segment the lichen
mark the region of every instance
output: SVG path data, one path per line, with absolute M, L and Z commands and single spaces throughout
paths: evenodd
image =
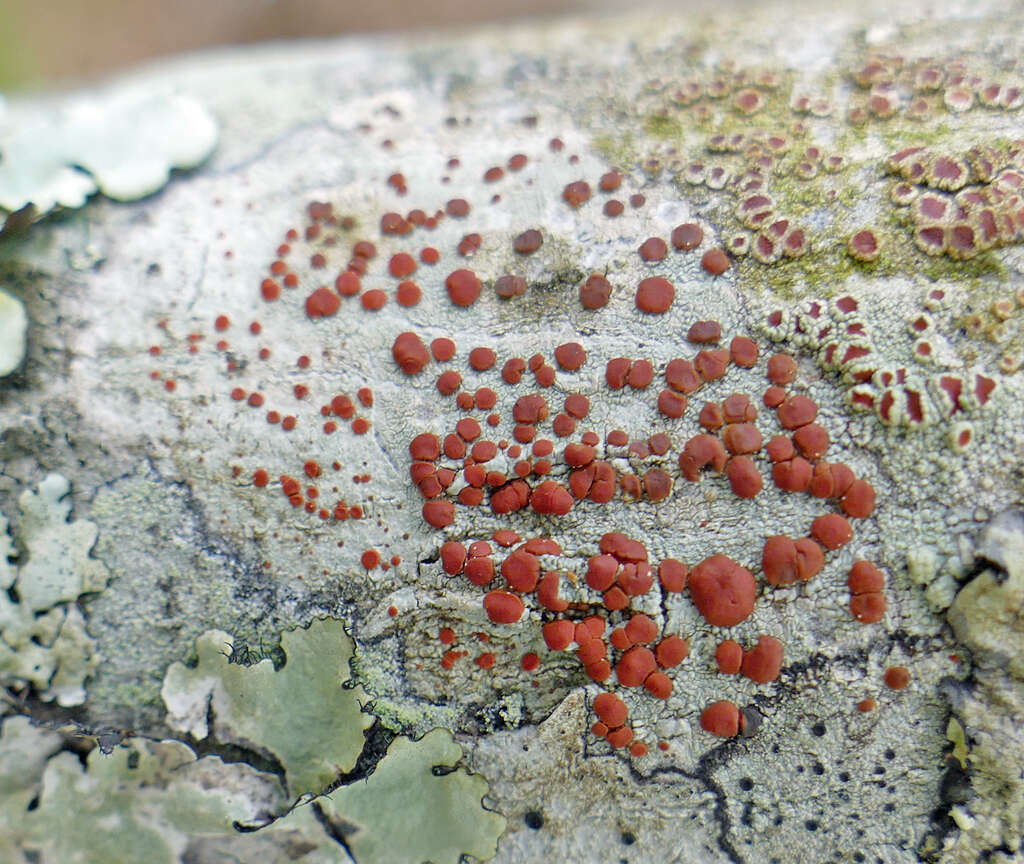
M 389 855 L 385 805 L 362 815 L 359 793 L 384 801 L 396 751 L 379 762 L 382 739 L 450 726 L 512 826 L 497 856 L 510 860 L 615 858 L 618 843 L 643 860 L 771 860 L 796 847 L 806 859 L 910 862 L 963 836 L 981 853 L 1005 843 L 999 801 L 1017 790 L 972 774 L 978 706 L 1002 706 L 1008 682 L 982 687 L 984 663 L 956 643 L 942 617 L 970 566 L 959 552 L 978 524 L 1020 497 L 1021 378 L 1005 356 L 1021 337 L 1018 229 L 969 260 L 970 237 L 943 222 L 925 249 L 914 200 L 955 192 L 936 165 L 977 142 L 1005 148 L 1021 105 L 977 105 L 990 73 L 1009 91 L 1009 61 L 1020 55 L 1019 19 L 983 0 L 971 18 L 944 6 L 929 17 L 878 8 L 786 7 L 641 20 L 472 37 L 409 56 L 404 48 L 296 57 L 287 74 L 203 72 L 201 94 L 228 119 L 224 161 L 173 193 L 129 209 L 98 202 L 89 228 L 113 255 L 86 269 L 83 217 L 36 231 L 69 262 L 38 288 L 58 320 L 33 332 L 68 349 L 33 353 L 31 393 L 9 388 L 13 404 L 49 433 L 46 458 L 80 464 L 98 494 L 85 497 L 119 581 L 117 602 L 100 597 L 108 689 L 82 712 L 93 724 L 133 713 L 151 681 L 205 628 L 223 627 L 199 640 L 197 666 L 174 665 L 164 687 L 172 723 L 254 761 L 280 764 L 293 796 L 342 782 L 331 833 Z M 358 658 L 315 694 L 299 679 L 295 631 L 276 672 L 267 656 L 278 630 L 327 615 L 344 618 Z M 329 753 L 338 708 L 355 680 L 380 719 L 360 752 L 365 716 L 347 725 L 345 755 Z M 720 616 L 707 594 L 707 561 L 722 563 L 745 617 Z M 935 693 L 965 681 L 969 707 L 957 710 L 970 750 L 949 752 L 949 708 Z M 931 149 L 924 182 L 891 166 L 900 147 L 923 139 Z M 966 195 L 1005 195 L 976 169 Z M 707 380 L 669 373 L 698 355 Z M 851 582 L 863 562 L 878 576 L 871 590 Z M 349 658 L 346 636 L 317 653 Z M 709 471 L 693 470 L 700 447 L 712 448 Z M 504 567 L 525 542 L 529 568 Z M 82 439 L 97 441 L 97 457 L 82 460 Z M 781 422 L 799 404 L 817 416 Z M 301 749 L 286 733 L 315 741 L 317 753 Z M 813 575 L 798 565 L 817 549 Z
M 286 826 L 273 825 L 263 830 L 255 843 L 237 826 L 262 826 L 284 807 L 283 791 L 276 777 L 241 763 L 229 763 L 211 755 L 200 758 L 183 742 L 128 738 L 107 754 L 95 746 L 84 759 L 62 748 L 62 736 L 32 725 L 26 717 L 8 717 L 0 731 L 0 849 L 5 861 L 33 860 L 45 864 L 133 864 L 143 860 L 160 864 L 231 857 L 256 860 L 246 852 L 263 852 L 262 861 L 288 861 L 288 849 L 303 848 L 314 856 L 304 860 L 325 864 L 346 860 L 316 823 L 300 814 Z
M 0 288 L 0 377 L 8 375 L 21 364 L 26 350 L 26 336 L 28 321 L 24 305 L 21 300 Z
M 368 779 L 341 787 L 318 801 L 328 819 L 334 824 L 359 864 L 417 864 L 428 860 L 437 864 L 457 864 L 466 854 L 486 861 L 495 854 L 497 841 L 505 829 L 505 818 L 484 808 L 482 800 L 488 791 L 486 780 L 458 765 L 463 752 L 448 730 L 435 729 L 418 740 L 397 737 Z
M 959 640 L 973 654 L 974 672 L 971 684 L 947 688 L 960 731 L 952 736 L 955 757 L 969 766 L 973 795 L 960 805 L 958 822 L 963 832 L 948 844 L 941 860 L 950 864 L 964 864 L 975 861 L 982 850 L 1000 846 L 1012 853 L 1019 854 L 1024 833 L 1024 779 L 1019 768 L 1024 762 L 1024 737 L 1018 720 L 1024 710 L 1024 513 L 1014 508 L 997 515 L 987 525 L 974 552 L 985 569 L 961 589 L 947 616 Z
M 365 698 L 359 689 L 348 687 L 352 643 L 339 620 L 323 619 L 312 622 L 308 628 L 283 632 L 281 639 L 286 662 L 279 671 L 268 657 L 249 667 L 231 663 L 232 637 L 220 631 L 208 631 L 195 642 L 198 659 L 194 668 L 177 662 L 168 669 L 161 692 L 168 711 L 168 725 L 203 741 L 210 732 L 207 719 L 212 714 L 215 739 L 255 749 L 276 759 L 285 767 L 288 790 L 294 796 L 321 791 L 339 775 L 352 770 L 363 748 L 363 732 L 373 720 L 361 710 L 361 701 Z
M 80 705 L 86 700 L 85 680 L 95 673 L 99 660 L 94 639 L 86 631 L 84 616 L 75 603 L 85 595 L 101 591 L 107 585 L 108 571 L 102 563 L 89 556 L 98 532 L 94 523 L 83 520 L 70 521 L 70 483 L 60 475 L 50 474 L 39 485 L 37 493 L 27 489 L 18 499 L 21 512 L 19 538 L 26 552 L 15 564 L 9 563 L 14 556 L 5 518 L 0 514 L 0 604 L 0 678 L 5 686 L 31 685 L 44 700 L 55 700 L 62 706 Z
M 135 200 L 154 193 L 166 183 L 171 170 L 193 168 L 207 158 L 216 144 L 217 126 L 210 114 L 199 103 L 171 92 L 157 92 L 144 88 L 125 86 L 61 101 L 42 109 L 13 104 L 5 115 L 0 115 L 0 207 L 13 213 L 33 204 L 37 219 L 57 207 L 80 208 L 96 190 L 119 201 Z

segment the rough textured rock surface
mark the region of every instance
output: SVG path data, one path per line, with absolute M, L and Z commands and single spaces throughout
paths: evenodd
M 41 199 L 42 222 L 20 216 L 21 188 L 0 236 L 0 286 L 27 311 L 27 351 L 0 350 L 0 491 L 1 672 L 7 716 L 0 749 L 37 752 L 0 773 L 0 823 L 20 826 L 10 849 L 48 862 L 65 859 L 48 821 L 70 807 L 67 790 L 92 788 L 96 818 L 123 820 L 143 844 L 159 833 L 168 860 L 413 860 L 418 847 L 400 826 L 459 824 L 465 833 L 424 837 L 424 855 L 491 854 L 494 861 L 770 861 L 875 862 L 1022 860 L 1021 510 L 1024 487 L 1024 139 L 1024 18 L 1011 3 L 860 4 L 838 9 L 793 3 L 698 15 L 655 14 L 434 36 L 297 45 L 193 58 L 132 76 L 131 94 L 174 83 L 167 133 L 183 118 L 216 118 L 218 146 L 207 161 L 140 202 L 79 201 L 95 188 L 125 198 L 116 154 L 89 140 L 95 177 L 78 177 L 70 144 L 50 162 L 81 194 Z M 198 144 L 159 148 L 133 195 L 159 185 L 168 165 L 195 163 L 213 135 L 198 119 Z M 72 822 L 82 861 L 117 859 L 91 839 L 85 813 Z M 28 99 L 10 112 L 28 130 L 55 109 Z M 445 790 L 403 821 L 413 784 Z M 0 332 L 22 333 L 20 305 L 6 304 Z M 4 153 L 4 171 L 15 174 L 23 145 Z M 159 110 L 146 114 L 146 135 L 162 129 Z

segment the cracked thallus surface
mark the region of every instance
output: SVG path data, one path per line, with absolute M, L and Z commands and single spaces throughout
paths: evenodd
M 125 808 L 134 764 L 194 764 L 216 805 L 216 826 L 123 816 L 199 860 L 230 854 L 285 856 L 289 836 L 325 860 L 413 860 L 418 846 L 396 826 L 468 821 L 456 844 L 423 832 L 424 856 L 493 855 L 493 860 L 772 862 L 789 860 L 879 862 L 1021 860 L 1022 764 L 1020 640 L 1024 310 L 1024 18 L 1010 3 L 859 5 L 840 9 L 801 4 L 521 26 L 455 36 L 410 36 L 281 47 L 189 59 L 132 77 L 131 94 L 159 80 L 219 124 L 217 151 L 148 200 L 119 204 L 105 197 L 0 238 L 8 327 L 28 350 L 6 348 L 0 402 L 1 585 L 8 594 L 1 669 L 11 708 L 52 729 L 6 718 L 3 739 L 36 747 L 2 812 L 29 812 L 21 847 L 53 856 L 45 826 L 61 785 L 107 782 L 97 813 Z M 409 786 L 455 790 L 401 820 Z M 63 749 L 88 750 L 90 734 L 116 753 L 75 762 Z M 95 140 L 96 179 L 118 161 Z M 54 109 L 19 105 L 25 129 Z M 259 830 L 225 841 L 232 818 Z

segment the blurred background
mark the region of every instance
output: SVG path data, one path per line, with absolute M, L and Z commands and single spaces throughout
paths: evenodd
M 219 45 L 301 37 L 319 37 L 393 29 L 437 28 L 524 17 L 636 7 L 618 0 L 0 0 L 0 90 L 50 87 L 65 83 L 89 81 L 150 58 Z

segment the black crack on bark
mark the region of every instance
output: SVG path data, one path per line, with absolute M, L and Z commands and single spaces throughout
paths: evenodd
M 746 864 L 746 860 L 740 855 L 731 840 L 732 824 L 728 811 L 728 798 L 725 791 L 714 777 L 714 771 L 728 762 L 732 754 L 741 744 L 737 741 L 728 741 L 704 754 L 699 760 L 696 774 L 707 790 L 711 792 L 715 799 L 714 817 L 719 829 L 717 840 L 721 851 L 735 864 Z
M 330 819 L 319 804 L 314 801 L 311 805 L 314 816 L 323 828 L 326 834 L 340 846 L 343 848 L 346 854 L 353 864 L 357 864 L 356 859 L 346 839 L 345 824 L 339 825 Z
M 398 737 L 396 733 L 386 728 L 378 717 L 374 717 L 372 725 L 364 731 L 364 744 L 356 763 L 352 770 L 341 775 L 327 787 L 322 794 L 328 794 L 341 787 L 366 779 L 373 773 L 380 762 L 385 756 L 392 742 Z

